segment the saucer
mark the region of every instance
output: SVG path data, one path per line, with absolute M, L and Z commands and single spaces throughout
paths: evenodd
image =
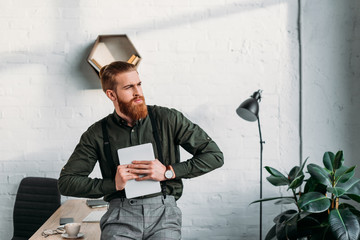
M 73 239 L 80 238 L 84 236 L 84 233 L 79 232 L 76 237 L 71 237 L 66 233 L 62 234 L 61 236 L 64 238 L 69 239 Z

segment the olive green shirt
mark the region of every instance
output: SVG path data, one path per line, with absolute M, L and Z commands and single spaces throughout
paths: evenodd
M 213 140 L 197 125 L 193 123 L 176 110 L 157 106 L 149 106 L 152 110 L 159 133 L 160 141 L 162 145 L 162 156 L 165 162 L 164 165 L 171 165 L 174 170 L 176 178 L 171 180 L 166 181 L 166 193 L 174 196 L 177 200 L 181 197 L 183 189 L 182 178 L 190 178 L 202 175 L 223 165 L 223 154 Z M 92 198 L 104 197 L 107 202 L 118 196 L 119 191 L 116 191 L 115 182 L 105 156 L 103 144 L 103 136 L 101 122 L 100 120 L 88 128 L 86 132 L 82 134 L 80 141 L 66 164 L 61 171 L 58 183 L 59 189 L 62 195 L 68 196 Z M 119 117 L 115 112 L 107 116 L 107 127 L 111 149 L 112 158 L 116 165 L 121 164 L 117 155 L 117 149 L 125 148 L 131 146 L 148 143 L 152 143 L 156 158 L 158 158 L 156 143 L 153 135 L 151 122 L 149 116 L 136 122 L 133 127 L 128 126 L 125 120 Z M 88 178 L 98 160 L 103 178 Z M 180 151 L 179 146 L 183 147 L 186 151 L 194 156 L 186 161 L 180 162 Z

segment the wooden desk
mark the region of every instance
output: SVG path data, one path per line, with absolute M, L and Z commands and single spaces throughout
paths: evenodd
M 98 208 L 91 208 L 86 205 L 86 199 L 72 199 L 68 200 L 58 208 L 54 214 L 46 221 L 30 239 L 31 240 L 45 240 L 62 239 L 61 234 L 51 235 L 46 238 L 42 236 L 42 232 L 46 229 L 55 229 L 59 226 L 59 222 L 61 217 L 70 217 L 74 218 L 74 222 L 78 222 L 81 223 L 81 227 L 80 232 L 84 233 L 84 237 L 79 239 L 94 240 L 99 240 L 101 232 L 100 228 L 99 223 L 83 223 L 82 221 L 89 213 L 93 211 L 106 210 L 106 207 Z

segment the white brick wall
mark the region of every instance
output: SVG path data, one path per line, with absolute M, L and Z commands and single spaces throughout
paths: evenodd
M 259 88 L 264 89 L 260 112 L 264 141 L 264 165 L 269 165 L 285 171 L 299 162 L 299 62 L 297 31 L 297 1 L 240 0 L 236 1 L 221 0 L 177 1 L 173 0 L 133 1 L 110 0 L 106 1 L 86 0 L 79 1 L 13 0 L 0 2 L 0 210 L 0 239 L 10 239 L 12 235 L 12 212 L 17 188 L 21 179 L 26 176 L 43 176 L 56 178 L 82 134 L 90 124 L 111 112 L 113 108 L 101 90 L 98 79 L 85 60 L 96 37 L 101 34 L 127 34 L 144 59 L 139 68 L 147 103 L 177 108 L 207 131 L 215 140 L 225 154 L 225 165 L 220 169 L 201 177 L 185 181 L 184 195 L 178 203 L 183 211 L 183 239 L 258 239 L 258 206 L 248 204 L 258 198 L 259 160 L 259 144 L 257 124 L 244 121 L 235 114 L 237 106 Z M 344 107 L 353 120 L 346 120 L 347 124 L 359 130 L 359 116 L 350 111 L 359 105 L 359 84 L 353 81 L 359 74 L 359 47 L 353 43 L 359 38 L 359 26 L 353 25 L 345 39 L 336 40 L 338 35 L 335 29 L 323 46 L 322 38 L 328 29 L 326 22 L 331 20 L 331 15 L 324 18 L 317 17 L 317 12 L 325 12 L 331 5 L 330 1 L 322 0 L 316 6 L 316 12 L 312 7 L 312 1 L 303 2 L 305 59 L 310 61 L 305 63 L 304 109 L 305 155 L 321 155 L 325 148 L 347 147 L 333 140 L 329 146 L 328 140 L 334 136 L 344 137 L 349 146 L 354 146 L 355 134 L 348 138 L 344 132 L 349 127 L 336 119 L 339 115 L 332 113 Z M 264 207 L 264 235 L 271 226 L 273 217 L 281 210 L 268 202 Z M 344 17 L 354 4 L 349 3 L 336 3 L 342 7 L 339 14 L 336 7 L 331 7 L 331 13 L 338 16 L 337 21 L 343 23 Z M 344 78 L 348 80 L 351 99 L 343 92 L 337 93 L 335 102 L 329 95 L 340 87 Z M 312 135 L 327 121 L 327 139 L 315 140 Z M 264 197 L 274 196 L 280 193 L 264 181 Z M 330 61 L 342 52 L 345 56 L 345 69 Z M 316 100 L 323 112 L 319 115 L 316 108 L 309 108 L 308 98 Z M 346 45 L 350 39 L 352 45 L 341 52 L 335 52 L 338 41 Z M 339 77 L 324 77 L 328 68 L 332 68 L 331 74 Z M 354 23 L 355 16 L 347 15 L 346 22 Z M 328 59 L 328 65 L 318 65 L 319 59 Z M 313 52 L 314 48 L 326 56 L 320 57 Z M 359 156 L 347 146 L 350 156 Z M 312 93 L 314 89 L 323 93 L 318 100 L 319 93 Z M 316 142 L 321 142 L 321 152 L 317 148 Z M 335 124 L 343 126 L 330 131 Z M 313 21 L 320 23 L 313 29 Z M 350 109 L 344 105 L 350 101 Z M 311 46 L 315 38 L 317 45 Z M 182 153 L 185 160 L 188 154 Z M 347 74 L 351 69 L 354 74 Z

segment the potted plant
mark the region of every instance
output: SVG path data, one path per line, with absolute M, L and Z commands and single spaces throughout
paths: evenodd
M 355 167 L 346 167 L 344 164 L 343 151 L 338 151 L 337 153 L 327 152 L 323 155 L 323 167 L 313 164 L 308 164 L 307 169 L 310 176 L 306 181 L 303 170 L 308 159 L 306 159 L 302 165 L 293 167 L 289 173 L 285 175 L 273 168 L 266 166 L 265 169 L 271 174 L 267 179 L 273 186 L 287 186 L 287 191 L 291 192 L 291 196 L 285 196 L 262 199 L 250 203 L 263 202 L 273 200 L 277 200 L 274 204 L 291 204 L 295 205 L 295 209 L 289 209 L 284 211 L 274 218 L 275 225 L 269 231 L 266 236 L 265 240 L 276 239 L 297 239 L 301 238 L 314 240 L 321 239 L 355 240 L 359 239 L 360 233 L 360 212 L 351 203 L 356 202 L 360 203 L 360 179 L 354 177 Z M 301 186 L 305 183 L 303 190 Z

